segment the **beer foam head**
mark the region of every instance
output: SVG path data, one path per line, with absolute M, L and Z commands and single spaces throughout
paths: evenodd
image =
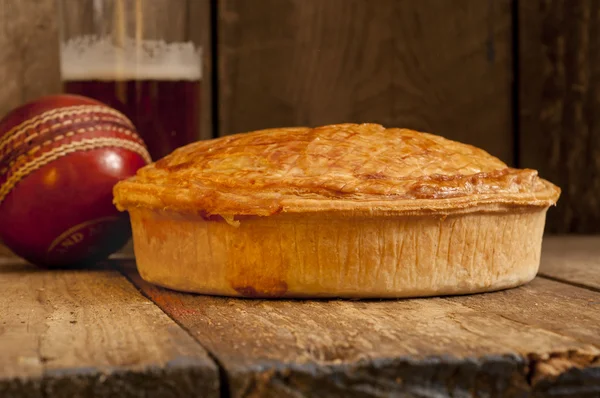
M 75 38 L 61 44 L 61 73 L 64 80 L 187 80 L 192 81 L 201 79 L 202 72 L 201 49 L 197 48 L 192 42 L 168 43 L 157 40 L 136 41 L 132 39 L 126 39 L 121 45 L 117 45 L 109 38 L 99 38 L 95 36 L 84 36 Z

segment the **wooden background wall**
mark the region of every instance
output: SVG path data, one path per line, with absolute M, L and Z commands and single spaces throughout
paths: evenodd
M 193 4 L 198 20 L 196 28 L 205 46 L 202 138 L 274 126 L 313 125 L 347 121 L 370 122 L 421 129 L 482 147 L 512 166 L 537 168 L 542 176 L 560 185 L 564 191 L 558 207 L 549 210 L 548 232 L 600 232 L 600 115 L 600 85 L 600 0 L 196 0 Z M 0 117 L 14 106 L 40 95 L 60 91 L 54 0 L 0 0 Z

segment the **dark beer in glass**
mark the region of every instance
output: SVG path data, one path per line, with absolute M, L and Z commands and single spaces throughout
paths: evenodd
M 64 92 L 92 97 L 118 109 L 130 118 L 148 147 L 153 160 L 157 160 L 179 147 L 199 139 L 201 71 L 201 49 L 188 35 L 189 30 L 182 21 L 188 20 L 186 2 L 195 0 L 155 0 L 151 2 L 136 0 L 97 0 L 92 2 L 63 0 L 61 15 L 61 70 Z M 74 6 L 84 6 L 89 3 L 87 9 L 73 10 Z

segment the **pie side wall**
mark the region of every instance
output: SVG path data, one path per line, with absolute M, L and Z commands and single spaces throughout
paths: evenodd
M 177 290 L 229 296 L 268 297 L 398 297 L 469 293 L 494 290 L 516 286 L 531 281 L 538 271 L 546 210 L 504 213 L 473 213 L 445 217 L 434 216 L 356 217 L 316 214 L 285 214 L 241 220 L 239 227 L 228 223 L 139 208 L 130 210 L 132 222 L 134 249 L 140 274 L 146 281 Z

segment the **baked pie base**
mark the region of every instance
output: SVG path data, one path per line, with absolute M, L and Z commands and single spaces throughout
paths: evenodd
M 129 208 L 132 223 L 134 248 L 139 272 L 145 281 L 177 290 L 215 295 L 255 297 L 305 297 L 392 298 L 475 293 L 514 287 L 528 282 L 534 278 L 538 270 L 547 207 L 516 206 L 508 211 L 498 210 L 428 215 L 379 214 L 371 212 L 331 211 L 300 213 L 283 213 L 266 217 L 250 216 L 234 220 L 225 220 L 218 216 L 209 218 L 142 207 Z

